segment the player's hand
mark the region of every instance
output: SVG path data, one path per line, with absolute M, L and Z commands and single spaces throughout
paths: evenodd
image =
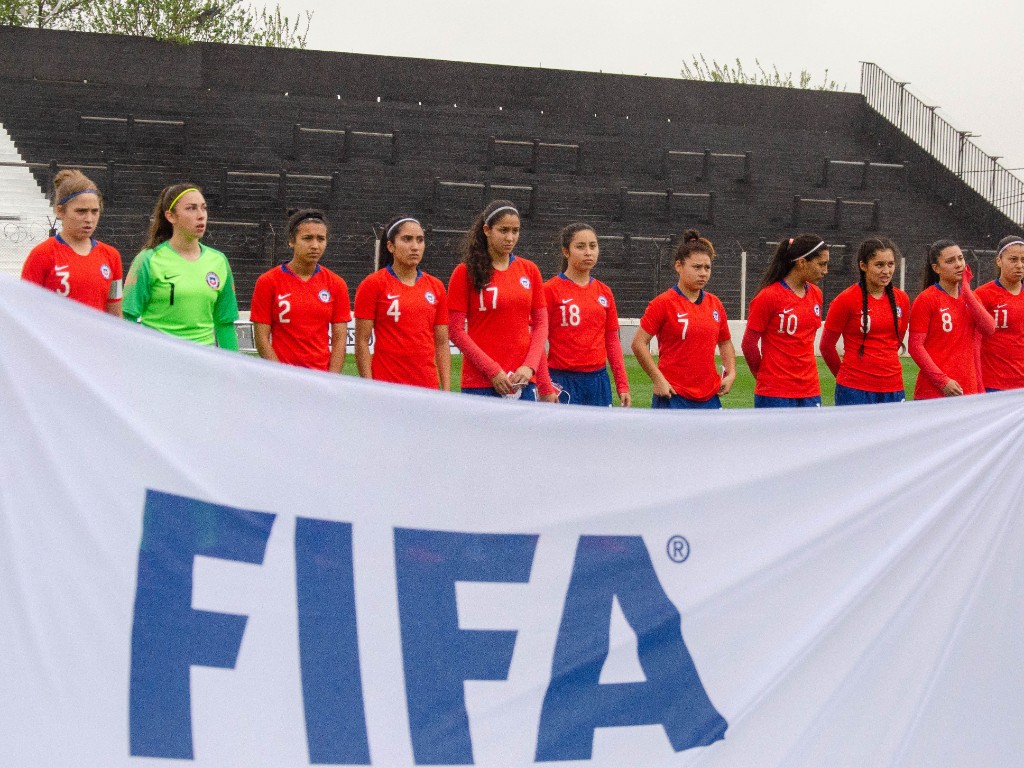
M 491 378 L 492 388 L 500 395 L 507 395 L 512 393 L 515 388 L 509 376 L 503 370 Z
M 627 408 L 631 407 L 632 403 L 631 396 L 629 392 L 619 393 L 620 406 Z
M 729 393 L 736 377 L 736 373 L 734 370 L 733 372 L 724 374 L 722 380 L 718 394 L 721 395 L 725 395 Z
M 673 395 L 677 394 L 671 386 L 663 376 L 659 376 L 659 381 L 653 382 L 653 394 L 660 397 L 669 398 Z
M 962 388 L 957 381 L 951 379 L 943 386 L 942 391 L 943 396 L 948 397 L 961 396 L 964 394 Z
M 539 395 L 540 401 L 548 403 L 559 403 L 558 392 L 554 393 L 546 394 Z
M 520 367 L 508 377 L 513 385 L 524 386 L 529 383 L 534 374 L 533 369 L 525 365 Z
M 961 283 L 962 290 L 970 290 L 970 286 L 973 275 L 972 271 L 969 265 L 965 264 L 963 273 Z

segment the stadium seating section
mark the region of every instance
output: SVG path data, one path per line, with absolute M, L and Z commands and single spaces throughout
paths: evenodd
M 855 250 L 862 238 L 880 233 L 894 238 L 908 258 L 907 289 L 916 294 L 924 244 L 944 235 L 983 252 L 1012 225 L 963 185 L 948 182 L 946 194 L 936 193 L 937 166 L 867 107 L 862 95 L 361 55 L 202 44 L 183 46 L 136 38 L 0 28 L 0 119 L 44 189 L 54 167 L 81 166 L 103 187 L 108 202 L 100 235 L 120 249 L 128 262 L 141 245 L 155 196 L 164 184 L 188 179 L 204 187 L 211 209 L 210 243 L 229 253 L 244 309 L 258 274 L 288 256 L 283 228 L 287 208 L 312 205 L 328 210 L 334 235 L 326 263 L 354 286 L 372 270 L 374 232 L 394 213 L 417 215 L 429 228 L 426 268 L 446 281 L 456 261 L 459 236 L 488 198 L 509 197 L 525 212 L 519 252 L 538 262 L 546 277 L 558 269 L 557 232 L 567 222 L 588 220 L 603 238 L 599 276 L 615 289 L 622 316 L 639 317 L 649 299 L 675 281 L 671 247 L 684 229 L 695 226 L 714 242 L 719 254 L 712 285 L 733 318 L 740 316 L 740 252 L 748 253 L 747 300 L 752 296 L 776 240 L 800 231 L 817 231 L 833 244 L 831 273 L 823 285 L 828 299 L 856 278 Z

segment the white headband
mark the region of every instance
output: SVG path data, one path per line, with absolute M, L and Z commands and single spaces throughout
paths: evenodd
M 822 241 L 815 245 L 812 249 L 806 253 L 793 259 L 792 258 L 792 262 L 807 258 L 813 254 L 824 246 L 826 242 Z
M 410 217 L 406 217 L 400 219 L 393 224 L 387 231 L 386 235 L 386 239 L 390 240 L 391 237 L 395 230 L 399 227 L 404 223 L 409 222 L 413 222 L 419 224 L 420 222 L 414 218 Z
M 512 211 L 516 216 L 520 216 L 518 210 L 514 206 L 508 205 L 506 206 L 501 206 L 493 211 L 485 218 L 484 223 L 486 225 L 490 225 L 490 223 L 498 213 L 505 211 Z
M 1024 246 L 1024 240 L 1019 239 L 1008 243 L 998 250 L 996 254 L 997 259 L 1002 253 L 1004 251 L 1010 247 L 1018 245 Z

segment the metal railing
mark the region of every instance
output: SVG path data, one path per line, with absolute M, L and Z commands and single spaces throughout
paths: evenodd
M 897 81 L 872 62 L 862 62 L 861 79 L 861 92 L 865 97 L 868 105 L 1001 212 L 1017 224 L 1024 224 L 1024 181 L 1012 173 L 998 162 L 999 156 L 988 155 L 969 139 L 976 135 L 966 130 L 958 130 L 936 113 L 938 106 L 927 105 L 905 88 L 910 83 Z

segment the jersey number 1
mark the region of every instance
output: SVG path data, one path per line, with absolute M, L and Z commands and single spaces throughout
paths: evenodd
M 484 291 L 491 293 L 491 304 L 490 309 L 497 310 L 498 288 L 495 286 L 487 286 L 482 290 L 480 292 L 480 302 L 479 311 L 487 311 L 488 307 L 485 306 Z

